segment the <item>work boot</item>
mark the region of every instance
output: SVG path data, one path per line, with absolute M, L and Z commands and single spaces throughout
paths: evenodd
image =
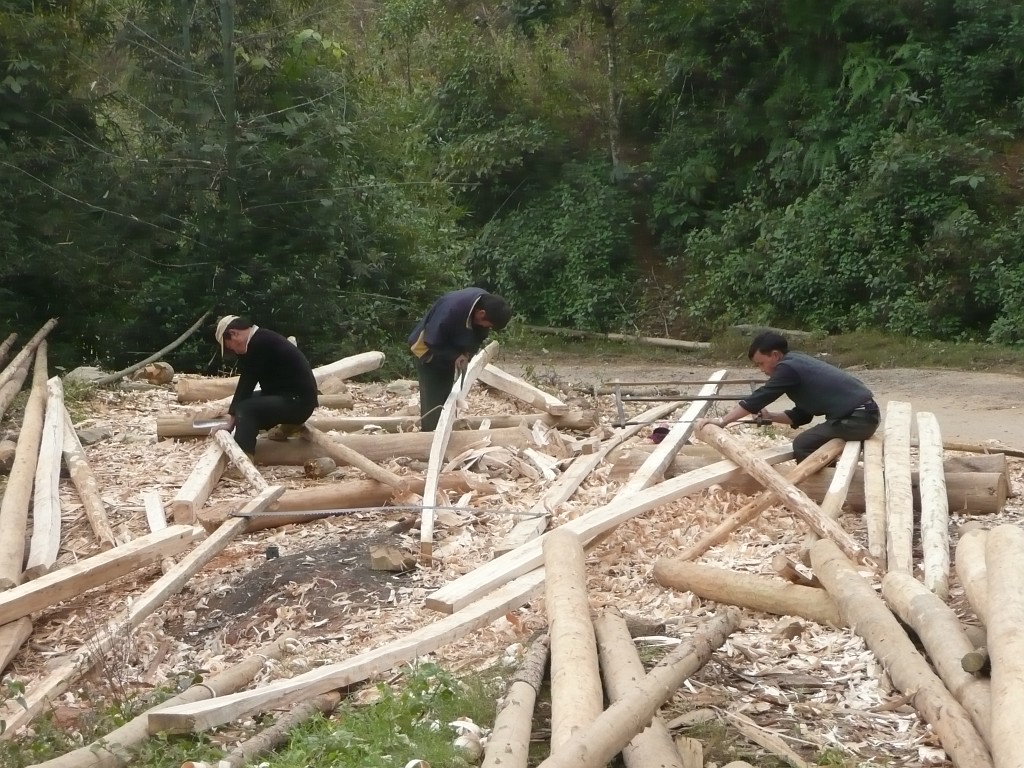
M 279 424 L 269 430 L 266 435 L 268 439 L 279 441 L 286 441 L 300 432 L 302 428 L 302 424 Z

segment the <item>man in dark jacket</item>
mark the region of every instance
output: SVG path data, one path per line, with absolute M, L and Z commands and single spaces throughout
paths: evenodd
M 238 355 L 240 376 L 229 409 L 228 430 L 234 429 L 234 439 L 250 458 L 254 457 L 258 432 L 281 424 L 295 432 L 310 417 L 317 405 L 317 384 L 309 362 L 301 351 L 280 334 L 261 328 L 238 316 L 228 315 L 219 320 L 214 334 L 223 354 L 226 349 Z M 261 391 L 255 392 L 258 383 Z
M 756 336 L 748 350 L 748 357 L 770 380 L 735 406 L 721 419 L 702 419 L 696 425 L 698 429 L 708 422 L 722 427 L 756 413 L 772 422 L 797 427 L 810 423 L 815 416 L 824 416 L 825 420 L 797 436 L 793 443 L 794 455 L 798 463 L 833 438 L 859 442 L 871 437 L 879 426 L 880 412 L 871 391 L 855 377 L 823 361 L 801 353 L 789 352 L 787 339 L 773 331 L 766 331 Z M 784 394 L 794 403 L 794 408 L 781 413 L 762 410 Z
M 422 431 L 434 431 L 443 406 L 452 388 L 456 372 L 464 371 L 469 359 L 481 348 L 491 329 L 498 330 L 505 328 L 511 318 L 511 310 L 505 299 L 479 288 L 467 288 L 442 295 L 437 299 L 426 314 L 417 324 L 408 338 L 408 343 L 415 358 L 419 383 Z

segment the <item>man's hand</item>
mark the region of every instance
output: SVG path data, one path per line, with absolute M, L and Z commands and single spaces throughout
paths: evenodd
M 723 419 L 700 418 L 695 423 L 695 431 L 700 432 L 703 427 L 710 424 L 715 426 L 722 427 L 726 426 Z
M 466 354 L 461 354 L 456 358 L 454 362 L 456 371 L 461 372 L 465 371 L 469 361 L 469 356 Z

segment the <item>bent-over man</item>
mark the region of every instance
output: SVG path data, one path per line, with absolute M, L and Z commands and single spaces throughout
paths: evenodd
M 279 425 L 293 435 L 311 415 L 317 405 L 317 384 L 309 362 L 303 353 L 282 335 L 255 325 L 245 318 L 228 315 L 220 319 L 215 330 L 215 337 L 223 355 L 225 348 L 238 356 L 240 377 L 228 411 L 229 419 L 225 429 L 234 429 L 234 439 L 251 460 L 254 456 L 258 432 Z M 254 391 L 258 383 L 261 391 Z
M 452 388 L 456 372 L 464 371 L 469 359 L 481 348 L 491 329 L 504 330 L 513 314 L 505 299 L 479 288 L 467 288 L 445 294 L 438 298 L 414 328 L 407 341 L 415 358 L 419 384 L 421 419 L 421 431 L 432 431 L 436 428 L 442 408 Z
M 810 423 L 815 416 L 825 416 L 825 421 L 803 432 L 793 440 L 794 457 L 799 463 L 831 439 L 838 438 L 849 441 L 860 441 L 871 437 L 879 426 L 880 412 L 870 389 L 852 375 L 828 363 L 802 353 L 789 351 L 787 339 L 775 331 L 765 331 L 755 337 L 748 350 L 748 357 L 770 380 L 735 406 L 722 419 L 701 419 L 696 426 L 699 430 L 706 422 L 723 427 L 755 413 L 772 422 L 797 427 Z M 795 404 L 792 409 L 781 412 L 765 411 L 766 407 L 785 394 Z

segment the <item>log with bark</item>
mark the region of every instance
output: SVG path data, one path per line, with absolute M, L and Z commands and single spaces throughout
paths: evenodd
M 196 322 L 181 335 L 166 346 L 141 361 L 114 373 L 101 377 L 93 382 L 94 386 L 103 386 L 114 383 L 124 377 L 129 375 L 151 363 L 155 362 L 168 353 L 176 349 L 196 332 L 212 311 L 207 310 Z
M 122 768 L 128 765 L 137 757 L 135 748 L 149 738 L 148 715 L 160 709 L 199 701 L 234 692 L 248 684 L 261 672 L 268 661 L 281 659 L 298 637 L 292 632 L 286 632 L 272 642 L 258 648 L 243 660 L 149 709 L 105 736 L 77 749 L 28 768 Z
M 57 324 L 58 320 L 53 318 L 45 323 L 29 340 L 4 369 L 0 373 L 0 391 L 2 391 L 5 385 L 17 372 L 20 368 L 30 369 L 30 361 L 39 346 L 43 343 L 47 336 Z M 5 407 L 0 407 L 0 415 L 1 417 Z
M 861 637 L 883 665 L 894 685 L 909 697 L 915 708 L 932 727 L 955 765 L 987 768 L 993 765 L 987 746 L 961 704 L 956 700 L 918 652 L 898 621 L 874 590 L 833 542 L 823 539 L 812 547 L 811 554 L 814 571 L 836 603 L 843 619 Z
M 21 583 L 23 576 L 22 570 L 25 556 L 25 539 L 35 474 L 41 442 L 47 395 L 47 365 L 46 342 L 41 340 L 36 350 L 32 388 L 25 408 L 18 439 L 15 460 L 0 505 L 0 590 L 8 589 Z
M 549 625 L 551 662 L 551 750 L 555 751 L 596 719 L 603 709 L 603 694 L 598 664 L 597 646 L 590 614 L 590 603 L 586 585 L 585 556 L 582 543 L 575 533 L 559 527 L 546 536 L 543 545 L 545 568 L 547 572 L 544 603 Z
M 115 547 L 116 541 L 106 513 L 106 506 L 99 491 L 97 480 L 90 466 L 84 449 L 72 423 L 70 415 L 65 407 L 64 412 L 64 427 L 62 449 L 65 463 L 92 530 L 99 541 L 101 548 Z
M 617 609 L 609 608 L 594 620 L 594 629 L 598 645 L 601 673 L 609 703 L 613 703 L 626 697 L 637 683 L 643 679 L 646 672 L 635 647 L 625 620 Z M 627 768 L 684 768 L 684 763 L 662 718 L 655 716 L 648 727 L 636 735 L 621 751 Z
M 179 403 L 187 403 L 223 399 L 230 400 L 238 383 L 238 377 L 226 377 L 222 378 L 180 378 L 176 385 L 177 399 Z M 354 355 L 313 369 L 314 377 L 318 383 L 328 378 L 344 379 L 378 369 L 385 359 L 384 353 L 374 351 Z
M 211 435 L 214 441 L 221 449 L 227 458 L 238 471 L 253 490 L 259 493 L 265 490 L 269 485 L 252 461 L 235 441 L 231 434 L 225 430 L 218 430 Z
M 613 703 L 587 728 L 574 735 L 572 739 L 541 763 L 539 768 L 601 768 L 625 747 L 633 737 L 649 725 L 658 709 L 668 700 L 684 681 L 707 663 L 714 652 L 740 624 L 739 611 L 727 609 L 707 622 L 693 637 L 681 643 L 655 667 L 624 697 Z
M 321 450 L 337 464 L 346 464 L 358 468 L 371 479 L 384 483 L 399 492 L 404 492 L 407 488 L 406 480 L 367 458 L 357 451 L 334 439 L 317 429 L 305 425 L 301 433 L 303 438 L 317 448 Z
M 597 411 L 591 410 L 576 410 L 557 417 L 546 413 L 477 415 L 464 415 L 457 418 L 453 426 L 453 430 L 477 430 L 487 422 L 489 430 L 523 426 L 531 427 L 538 423 L 564 430 L 589 431 L 598 425 Z M 378 428 L 382 431 L 411 433 L 419 426 L 419 416 L 322 416 L 309 419 L 305 424 L 325 432 L 358 432 L 368 427 Z M 207 436 L 210 429 L 197 429 L 192 426 L 192 421 L 199 415 L 183 415 L 175 413 L 159 415 L 156 420 L 157 439 L 178 438 L 198 438 Z
M 907 574 L 893 571 L 884 577 L 882 585 L 884 599 L 901 619 L 912 628 L 923 644 L 936 670 L 951 693 L 965 708 L 978 731 L 990 745 L 991 707 L 991 692 L 989 682 L 964 671 L 961 665 L 962 657 L 973 650 L 973 646 L 954 611 L 926 586 Z
M 674 558 L 663 558 L 656 561 L 653 572 L 654 578 L 663 586 L 690 592 L 702 598 L 729 605 L 780 615 L 800 616 L 823 625 L 840 627 L 844 625 L 834 601 L 824 590 L 795 584 L 772 578 L 694 563 Z
M 681 349 L 710 349 L 710 343 L 671 339 L 665 338 L 637 336 L 617 333 L 603 333 L 542 326 L 529 326 L 519 326 L 530 332 L 578 338 L 591 338 L 630 342 L 634 342 L 647 345 Z
M 1024 733 L 1024 631 L 1024 531 L 1016 524 L 1002 524 L 992 529 L 987 537 L 985 562 L 987 572 L 989 613 L 987 625 L 987 648 L 991 661 L 991 706 L 992 710 L 991 747 L 996 768 L 1019 768 L 1024 765 L 1024 751 L 1021 747 L 1021 738 Z
M 492 731 L 486 742 L 481 768 L 527 768 L 529 757 L 535 703 L 544 678 L 549 652 L 549 635 L 544 634 L 532 642 L 517 671 L 512 678 L 500 709 L 497 713 Z
M 7 361 L 10 352 L 18 337 L 17 332 L 11 332 L 0 345 L 0 366 L 3 366 Z

